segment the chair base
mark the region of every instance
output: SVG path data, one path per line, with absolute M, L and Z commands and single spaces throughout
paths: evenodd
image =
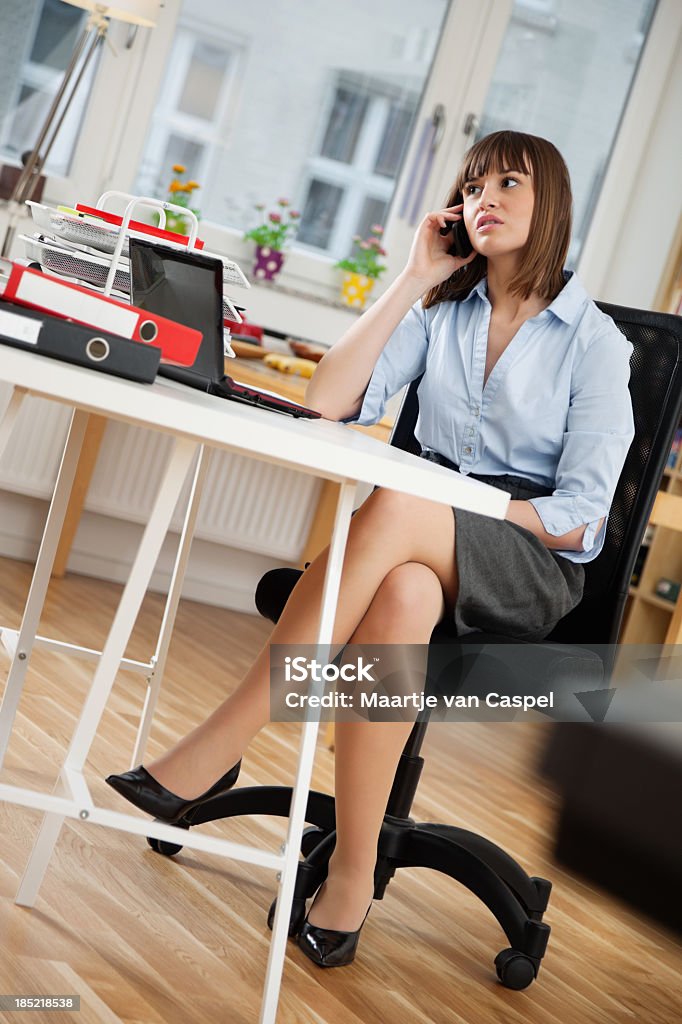
M 482 836 L 458 827 L 433 823 L 416 823 L 410 818 L 386 814 L 379 838 L 374 897 L 381 900 L 395 871 L 402 867 L 427 867 L 448 875 L 465 886 L 482 900 L 497 919 L 509 942 L 509 948 L 502 950 L 495 959 L 497 975 L 502 984 L 513 989 L 523 989 L 536 978 L 547 946 L 550 929 L 542 920 L 551 893 L 551 881 L 530 876 L 503 850 Z M 335 812 L 333 796 L 312 791 L 309 795 L 305 819 L 311 826 L 304 831 L 301 845 L 304 858 L 299 865 L 294 892 L 289 934 L 296 935 L 303 923 L 306 903 L 326 877 L 329 860 L 335 846 Z M 181 825 L 186 828 L 209 821 L 238 816 L 260 814 L 288 817 L 292 793 L 291 787 L 259 786 L 235 789 L 197 808 Z M 180 851 L 181 846 L 150 839 L 149 843 L 157 852 L 170 856 Z M 270 908 L 268 923 L 272 926 L 275 903 Z

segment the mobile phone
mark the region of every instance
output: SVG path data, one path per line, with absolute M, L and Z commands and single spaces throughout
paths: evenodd
M 445 227 L 440 229 L 440 234 L 445 235 L 453 230 L 453 240 L 452 244 L 448 250 L 448 254 L 461 258 L 466 258 L 474 251 L 463 219 L 456 222 L 449 222 Z M 453 205 L 460 204 L 462 200 L 461 195 Z

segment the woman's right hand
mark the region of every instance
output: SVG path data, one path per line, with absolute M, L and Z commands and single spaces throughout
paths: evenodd
M 449 255 L 448 251 L 453 241 L 452 231 L 443 236 L 439 231 L 448 224 L 454 224 L 462 219 L 463 203 L 455 206 L 427 214 L 420 223 L 414 238 L 404 272 L 410 277 L 423 282 L 424 291 L 441 283 L 462 267 L 472 261 L 478 255 L 475 250 L 465 259 Z

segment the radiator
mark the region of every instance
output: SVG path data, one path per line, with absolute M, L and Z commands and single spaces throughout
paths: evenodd
M 294 562 L 299 559 L 306 540 L 322 483 L 313 476 L 222 451 L 214 454 L 204 491 L 195 535 L 201 539 Z M 86 510 L 134 522 L 146 522 L 173 441 L 160 433 L 112 421 L 108 424 L 85 504 Z M 71 412 L 56 403 L 31 397 L 25 400 L 9 445 L 0 461 L 0 488 L 44 499 L 51 496 Z M 176 510 L 171 529 L 180 530 L 189 488 L 188 482 Z M 9 399 L 10 389 L 4 385 L 0 388 L 0 417 Z

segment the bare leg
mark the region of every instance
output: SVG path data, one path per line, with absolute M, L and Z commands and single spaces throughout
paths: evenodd
M 334 643 L 345 644 L 352 637 L 368 611 L 381 584 L 392 570 L 406 562 L 418 562 L 429 567 L 438 578 L 448 606 L 454 602 L 456 575 L 454 556 L 454 518 L 450 507 L 381 488 L 372 494 L 353 518 L 350 528 L 333 636 Z M 269 720 L 269 643 L 315 643 L 327 556 L 326 550 L 311 565 L 300 579 L 267 643 L 237 689 L 201 724 L 164 755 L 147 766 L 152 775 L 163 785 L 182 798 L 190 799 L 204 792 L 239 759 L 253 737 Z M 364 642 L 372 638 L 365 633 Z
M 330 860 L 328 877 L 309 914 L 309 922 L 315 926 L 353 932 L 360 926 L 372 898 L 378 838 L 398 761 L 413 725 L 412 720 L 399 722 L 337 722 L 335 728 L 335 795 L 337 838 L 335 850 Z M 381 585 L 370 608 L 351 639 L 351 643 L 410 644 L 427 645 L 433 628 L 443 615 L 444 601 L 440 581 L 433 571 L 420 563 L 408 562 L 391 571 Z M 409 685 L 409 692 L 420 689 L 427 669 L 424 662 L 420 678 Z

